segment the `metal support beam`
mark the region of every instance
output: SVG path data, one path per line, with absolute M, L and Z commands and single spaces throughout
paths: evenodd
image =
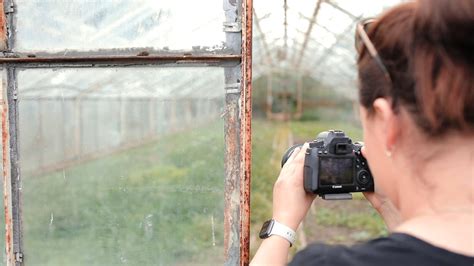
M 296 112 L 294 116 L 295 119 L 300 119 L 302 115 L 303 111 L 303 103 L 302 105 L 303 99 L 303 75 L 299 74 L 297 78 L 296 84 L 297 94 L 297 101 Z
M 7 87 L 7 78 L 4 74 L 2 85 L 2 134 L 2 154 L 3 160 L 2 164 L 3 186 L 3 198 L 5 221 L 5 248 L 7 263 L 7 265 L 14 265 L 13 238 L 13 233 L 12 196 L 12 192 L 11 177 L 12 175 L 10 153 L 11 153 L 10 146 L 10 126 L 8 102 Z
M 273 97 L 272 93 L 273 89 L 273 71 L 270 71 L 267 75 L 266 102 L 266 114 L 267 118 L 271 119 L 272 111 Z
M 261 42 L 264 49 L 265 59 L 269 67 L 273 65 L 273 62 L 266 38 L 265 34 L 264 33 L 261 28 L 260 23 L 260 19 L 257 15 L 255 9 L 253 9 L 253 12 L 255 24 L 257 30 L 260 37 Z
M 21 216 L 20 205 L 20 186 L 21 182 L 20 175 L 19 159 L 18 134 L 18 105 L 17 96 L 16 69 L 12 67 L 6 69 L 7 83 L 3 90 L 4 104 L 3 102 L 4 109 L 2 113 L 2 141 L 3 147 L 4 189 L 4 194 L 6 237 L 7 261 L 7 265 L 22 265 L 23 261 L 22 244 Z
M 4 4 L 4 0 L 0 0 L 0 51 L 4 51 L 7 50 L 7 27 L 6 29 L 7 22 L 6 24 L 7 17 L 6 19 Z
M 7 265 L 23 265 L 22 225 L 20 204 L 21 196 L 21 179 L 19 163 L 18 125 L 18 110 L 17 81 L 16 77 L 17 71 L 15 67 L 10 65 L 5 65 L 4 67 L 6 74 L 4 80 L 3 92 L 2 133 L 3 155 L 4 200 L 5 220 L 5 237 L 6 257 Z M 3 8 L 1 23 L 0 28 L 4 31 L 0 37 L 3 53 L 10 53 L 13 49 L 15 34 L 15 21 L 13 17 L 14 5 L 13 0 L 0 0 L 0 4 Z
M 284 0 L 284 37 L 283 35 L 284 42 L 283 59 L 286 59 L 288 54 L 288 31 L 287 14 L 288 7 L 287 2 L 287 0 Z
M 315 23 L 313 24 L 317 25 L 325 30 L 326 32 L 333 33 L 332 31 L 325 26 L 320 24 L 315 21 L 313 21 L 313 19 L 303 15 L 304 14 L 299 13 L 300 17 L 306 20 L 310 23 Z M 306 33 L 298 29 L 297 30 L 298 32 L 304 34 Z
M 65 67 L 69 66 L 74 67 L 78 67 L 82 66 L 86 67 L 101 66 L 125 66 L 142 65 L 146 64 L 151 65 L 161 65 L 165 64 L 178 66 L 183 65 L 208 65 L 206 66 L 236 65 L 240 63 L 241 59 L 241 54 L 229 55 L 201 54 L 197 55 L 187 54 L 152 55 L 142 56 L 137 55 L 133 56 L 128 56 L 124 55 L 118 56 L 86 56 L 82 57 L 72 56 L 56 56 L 30 57 L 26 56 L 12 57 L 0 57 L 0 64 L 16 64 L 28 67 L 48 67 L 53 66 Z
M 316 4 L 315 8 L 313 12 L 311 22 L 310 20 L 308 28 L 305 34 L 305 38 L 297 58 L 296 59 L 295 64 L 295 68 L 298 69 L 300 69 L 299 68 L 302 58 L 303 55 L 307 45 L 314 25 L 316 23 L 316 19 L 320 9 L 323 0 L 318 0 Z
M 253 0 L 245 0 L 242 11 L 243 25 L 242 48 L 242 72 L 240 112 L 241 122 L 241 156 L 241 182 L 240 187 L 241 223 L 240 227 L 241 257 L 240 266 L 248 265 L 250 261 L 250 213 L 251 169 L 251 156 L 252 150 L 251 135 L 252 103 L 251 99 L 252 93 L 252 40 L 253 34 L 252 29 L 253 21 L 252 16 L 253 4 Z
M 224 183 L 224 256 L 225 258 L 224 265 L 228 266 L 233 265 L 240 265 L 242 256 L 241 249 L 241 205 L 240 201 L 242 168 L 241 167 L 241 137 L 240 110 L 242 71 L 241 66 L 224 68 L 225 84 L 224 131 L 225 152 L 224 159 L 225 178 Z M 242 23 L 242 0 L 224 0 L 224 9 L 226 17 L 226 23 Z M 226 44 L 232 49 L 242 53 L 241 46 L 243 42 L 242 36 L 242 32 L 232 31 L 226 33 Z
M 331 6 L 345 14 L 353 19 L 357 19 L 357 20 L 361 18 L 358 18 L 358 17 L 347 10 L 332 2 L 332 0 L 325 0 L 327 4 L 331 5 Z
M 354 26 L 357 21 L 358 20 L 354 20 L 344 31 L 336 36 L 336 40 L 327 50 L 328 52 L 324 54 L 318 59 L 314 60 L 315 63 L 310 67 L 308 68 L 311 69 L 317 70 L 333 53 L 334 48 L 345 38 L 346 38 L 348 34 L 352 31 Z

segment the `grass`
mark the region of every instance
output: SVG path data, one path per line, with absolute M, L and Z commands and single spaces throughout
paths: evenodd
M 197 258 L 206 265 L 222 263 L 223 228 L 223 197 L 224 185 L 223 136 L 222 123 L 216 123 L 207 127 L 191 130 L 170 136 L 164 137 L 155 143 L 86 163 L 69 169 L 45 176 L 28 176 L 23 179 L 23 204 L 25 252 L 25 261 L 39 265 L 116 265 L 121 264 L 144 265 L 163 265 L 186 264 Z
M 23 217 L 25 257 L 26 263 L 37 265 L 116 265 L 121 264 L 144 265 L 219 265 L 223 263 L 224 155 L 223 123 L 217 122 L 204 127 L 194 129 L 163 137 L 155 142 L 47 175 L 23 177 Z M 288 146 L 288 134 L 292 133 L 295 140 L 312 140 L 318 132 L 332 128 L 343 129 L 354 139 L 361 139 L 361 130 L 352 124 L 317 121 L 305 121 L 285 123 L 277 123 L 254 119 L 253 128 L 253 150 L 251 212 L 252 251 L 254 252 L 258 244 L 255 237 L 263 221 L 271 217 L 272 195 L 273 184 L 279 173 L 281 156 Z M 347 240 L 342 229 L 347 228 L 356 232 L 355 238 L 362 240 L 386 233 L 380 218 L 373 212 L 347 212 L 322 206 L 317 208 L 315 220 L 324 228 L 340 228 L 341 232 L 335 239 L 342 243 Z M 364 200 L 356 196 L 357 201 Z

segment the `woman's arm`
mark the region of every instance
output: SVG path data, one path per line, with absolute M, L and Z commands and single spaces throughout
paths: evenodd
M 273 219 L 289 227 L 295 231 L 304 218 L 316 195 L 306 193 L 303 186 L 303 171 L 306 148 L 310 147 L 306 144 L 300 149 L 296 149 L 292 154 L 282 169 L 273 189 Z M 286 265 L 290 245 L 288 241 L 281 236 L 273 235 L 263 241 L 252 261 L 250 265 Z
M 366 198 L 381 216 L 390 232 L 393 232 L 396 227 L 402 222 L 401 217 L 399 212 L 393 204 L 387 197 L 376 192 L 367 192 L 363 193 Z
M 249 265 L 276 265 L 274 266 L 282 265 L 286 265 L 288 257 L 289 251 L 290 246 L 288 240 L 284 239 L 284 238 L 277 235 L 273 235 L 263 240 L 257 252 Z

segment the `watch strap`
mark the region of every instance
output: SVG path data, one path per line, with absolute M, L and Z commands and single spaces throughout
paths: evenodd
M 290 242 L 290 247 L 293 245 L 296 239 L 296 233 L 294 230 L 287 226 L 274 220 L 273 221 L 273 226 L 270 232 L 269 231 L 269 236 L 273 235 L 277 235 L 282 237 L 286 239 Z

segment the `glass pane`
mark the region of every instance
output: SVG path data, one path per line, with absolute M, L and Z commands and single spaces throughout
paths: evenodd
M 16 49 L 20 51 L 50 51 L 79 50 L 83 51 L 102 49 L 141 47 L 146 48 L 179 50 L 177 49 L 191 50 L 204 46 L 213 49 L 222 48 L 225 40 L 225 35 L 222 29 L 225 17 L 222 0 L 206 0 L 196 1 L 180 0 L 166 1 L 144 0 L 91 0 L 87 1 L 79 0 L 17 0 L 17 24 Z
M 141 265 L 183 265 L 196 264 L 210 265 L 223 264 L 224 147 L 223 121 L 220 117 L 224 103 L 224 71 L 220 68 L 182 68 L 176 69 L 122 68 L 118 69 L 77 69 L 57 70 L 37 69 L 20 71 L 18 75 L 19 99 L 20 163 L 22 175 L 24 243 L 26 263 L 48 265 L 116 265 L 120 264 Z

